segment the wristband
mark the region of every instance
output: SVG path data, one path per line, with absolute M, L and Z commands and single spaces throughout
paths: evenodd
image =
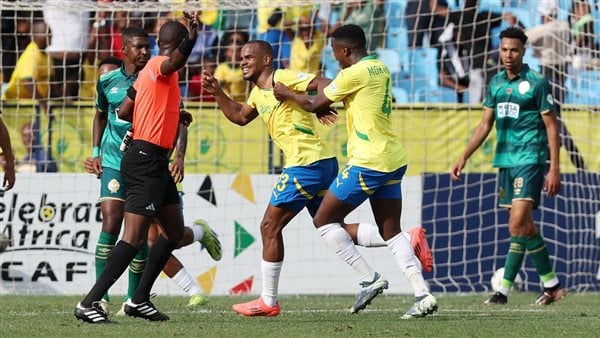
M 127 90 L 127 96 L 133 101 L 135 101 L 136 96 L 137 92 L 135 88 L 132 86 L 130 86 Z
M 195 44 L 196 40 L 197 39 L 189 40 L 188 38 L 184 38 L 178 47 L 178 51 L 183 55 L 187 57 L 190 55 Z
M 100 147 L 96 146 L 94 146 L 92 152 L 92 158 L 95 158 L 100 156 Z

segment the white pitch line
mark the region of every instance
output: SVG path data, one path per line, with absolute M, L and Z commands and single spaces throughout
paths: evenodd
M 479 310 L 469 309 L 454 309 L 443 309 L 437 312 L 437 315 L 457 315 L 463 313 L 472 315 L 487 316 L 496 313 L 537 313 L 548 312 L 547 310 L 539 309 L 515 309 L 511 308 L 501 309 Z M 341 309 L 337 310 L 333 309 L 297 309 L 295 310 L 282 310 L 282 315 L 315 314 L 319 313 L 338 314 L 351 314 L 349 309 Z M 43 315 L 72 315 L 73 311 L 28 311 L 24 312 L 8 311 L 6 315 L 9 317 L 31 317 Z M 196 309 L 187 311 L 164 311 L 164 313 L 171 314 L 187 314 L 191 313 L 206 314 L 233 314 L 233 310 Z M 372 308 L 360 311 L 366 313 L 404 313 L 404 309 L 380 309 Z

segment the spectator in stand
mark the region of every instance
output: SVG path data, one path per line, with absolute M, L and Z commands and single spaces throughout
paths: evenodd
M 216 68 L 213 75 L 219 82 L 226 94 L 234 100 L 238 102 L 245 102 L 247 98 L 248 88 L 248 84 L 243 78 L 242 70 L 240 65 L 241 59 L 241 48 L 248 40 L 248 34 L 232 33 L 224 36 L 224 39 L 226 43 L 223 47 L 223 58 Z
M 566 126 L 562 121 L 561 116 L 561 106 L 564 102 L 566 91 L 565 84 L 565 77 L 568 71 L 567 66 L 570 60 L 569 56 L 570 48 L 570 30 L 568 22 L 556 19 L 558 8 L 557 0 L 543 0 L 538 5 L 538 11 L 542 18 L 542 24 L 534 27 L 526 32 L 529 42 L 532 47 L 534 55 L 540 58 L 541 72 L 549 82 L 552 90 L 552 94 L 556 103 L 556 110 L 559 126 L 559 134 L 561 139 L 561 143 L 565 148 L 572 162 L 577 168 L 582 169 L 586 167 L 582 156 Z
M 272 46 L 274 59 L 273 64 L 275 69 L 289 68 L 291 49 L 291 44 L 293 36 L 289 29 L 283 28 L 290 22 L 284 23 L 285 12 L 279 8 L 273 8 L 267 21 L 268 27 L 266 31 L 259 35 L 259 39 L 267 42 Z
M 22 125 L 21 132 L 22 143 L 26 150 L 26 155 L 17 164 L 17 171 L 22 172 L 58 172 L 58 167 L 56 162 L 52 157 L 50 151 L 46 150 L 36 139 L 36 134 L 39 135 L 39 131 L 35 134 L 35 125 L 31 123 Z
M 112 13 L 112 17 L 109 23 L 110 24 L 108 32 L 109 34 L 108 39 L 109 47 L 111 51 L 111 55 L 120 59 L 123 59 L 124 56 L 121 49 L 122 43 L 122 39 L 121 34 L 122 30 L 128 26 L 128 13 L 124 11 L 117 11 Z
M 320 71 L 320 62 L 322 55 L 325 42 L 325 38 L 321 32 L 317 30 L 310 17 L 305 16 L 298 19 L 298 30 L 291 47 L 290 69 L 303 72 L 319 75 Z
M 207 91 L 203 86 L 202 81 L 203 83 L 202 71 L 206 71 L 211 74 L 214 74 L 217 66 L 215 59 L 205 59 L 202 65 L 201 71 L 194 72 L 190 79 L 187 89 L 188 89 L 187 94 L 188 99 L 203 102 L 215 102 L 215 98 L 214 95 Z
M 384 5 L 382 0 L 352 0 L 346 3 L 345 3 L 342 14 L 342 21 L 336 25 L 335 29 L 342 24 L 354 24 L 360 26 L 366 34 L 367 40 L 367 51 L 373 53 L 377 47 L 382 47 L 385 39 L 385 29 L 386 25 Z
M 424 39 L 426 32 L 429 36 L 429 47 L 437 47 L 439 37 L 444 30 L 446 18 L 448 14 L 448 8 L 446 0 L 408 0 L 406 5 L 405 14 L 406 26 L 409 28 L 408 33 L 408 44 L 409 48 L 422 48 Z
M 2 96 L 2 99 L 30 99 L 39 100 L 44 107 L 49 96 L 50 79 L 52 75 L 53 67 L 52 61 L 48 56 L 46 52 L 46 48 L 52 37 L 51 33 L 46 24 L 41 20 L 37 20 L 32 23 L 32 40 L 27 46 L 23 53 L 18 60 L 5 91 Z
M 497 73 L 497 51 L 492 52 L 492 38 L 491 31 L 502 24 L 505 19 L 511 27 L 516 25 L 523 26 L 516 17 L 510 13 L 506 12 L 502 13 L 497 13 L 486 10 L 479 10 L 479 0 L 465 0 L 464 9 L 449 13 L 449 22 L 454 24 L 458 28 L 457 37 L 457 45 L 460 55 L 468 55 L 470 59 L 469 70 L 469 86 L 468 91 L 470 104 L 479 104 L 482 102 L 484 90 L 487 83 L 487 72 Z
M 89 12 L 73 10 L 68 10 L 70 0 L 65 4 L 65 0 L 46 0 L 47 7 L 43 10 L 44 15 L 44 19 L 53 35 L 52 41 L 49 45 L 46 50 L 51 56 L 53 60 L 55 68 L 51 88 L 52 97 L 56 97 L 68 100 L 77 99 L 79 92 L 79 84 L 82 79 L 82 69 L 83 61 L 87 51 L 88 43 Z
M 558 4 L 556 0 L 544 0 L 539 2 L 538 7 L 538 11 L 542 19 L 542 24 L 529 29 L 526 33 L 533 50 L 534 56 L 540 58 L 541 72 L 544 76 L 551 83 L 553 97 L 557 100 L 559 104 L 564 102 L 565 91 L 564 84 L 569 59 L 570 29 L 567 21 L 557 20 Z
M 573 39 L 574 53 L 572 63 L 574 68 L 579 69 L 585 69 L 591 67 L 593 58 L 599 58 L 600 54 L 596 45 L 595 39 L 596 35 L 594 31 L 594 19 L 590 10 L 590 3 L 586 0 L 573 0 L 569 20 L 571 24 L 571 35 Z
M 439 82 L 441 86 L 453 89 L 456 93 L 457 97 L 457 102 L 461 103 L 465 102 L 464 94 L 468 89 L 469 85 L 468 66 L 468 57 L 459 54 L 459 51 L 456 45 L 457 31 L 454 24 L 450 23 L 439 38 L 438 57 Z

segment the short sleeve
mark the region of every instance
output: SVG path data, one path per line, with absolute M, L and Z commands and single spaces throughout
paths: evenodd
M 104 90 L 104 82 L 101 80 L 97 82 L 96 87 L 96 100 L 95 104 L 97 109 L 103 112 L 107 112 L 108 110 L 109 103 Z
M 256 109 L 256 103 L 254 98 L 256 94 L 257 91 L 256 90 L 257 87 L 254 87 L 251 91 L 249 96 L 246 102 L 251 108 Z
M 483 105 L 485 107 L 495 109 L 496 106 L 495 97 L 493 93 L 493 88 L 495 88 L 493 78 L 486 90 L 486 93 Z
M 316 76 L 313 74 L 285 69 L 275 70 L 275 82 L 281 82 L 292 90 L 300 92 L 306 92 L 307 88 L 310 83 Z
M 355 81 L 351 73 L 346 69 L 339 72 L 335 79 L 328 85 L 322 90 L 324 94 L 330 101 L 335 102 L 340 101 L 346 97 L 359 89 L 357 85 L 357 81 Z
M 543 78 L 536 87 L 535 96 L 537 103 L 540 112 L 555 111 L 556 109 L 554 99 L 552 95 L 549 83 L 547 79 Z

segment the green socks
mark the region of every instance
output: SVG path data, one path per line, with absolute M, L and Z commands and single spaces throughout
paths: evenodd
M 105 232 L 101 232 L 99 236 L 98 241 L 96 246 L 95 257 L 95 261 L 96 279 L 101 275 L 105 268 L 107 259 L 109 255 L 113 249 L 117 240 L 118 240 L 118 235 L 113 235 Z M 106 301 L 110 300 L 107 292 L 103 297 Z
M 125 300 L 132 299 L 135 294 L 137 289 L 148 258 L 148 246 L 146 242 L 145 244 L 141 246 L 137 254 L 131 262 L 129 266 L 128 279 L 128 291 Z
M 512 288 L 515 279 L 522 265 L 523 260 L 525 255 L 526 247 L 528 241 L 527 237 L 511 237 L 510 242 L 510 246 L 509 251 L 507 255 L 504 268 L 505 268 L 504 274 L 502 282 L 502 286 L 508 289 Z
M 556 274 L 553 270 L 550 260 L 548 251 L 543 239 L 539 233 L 538 233 L 528 240 L 526 248 L 527 248 L 529 256 L 539 275 L 541 280 L 544 283 L 545 287 L 547 283 L 556 278 Z

